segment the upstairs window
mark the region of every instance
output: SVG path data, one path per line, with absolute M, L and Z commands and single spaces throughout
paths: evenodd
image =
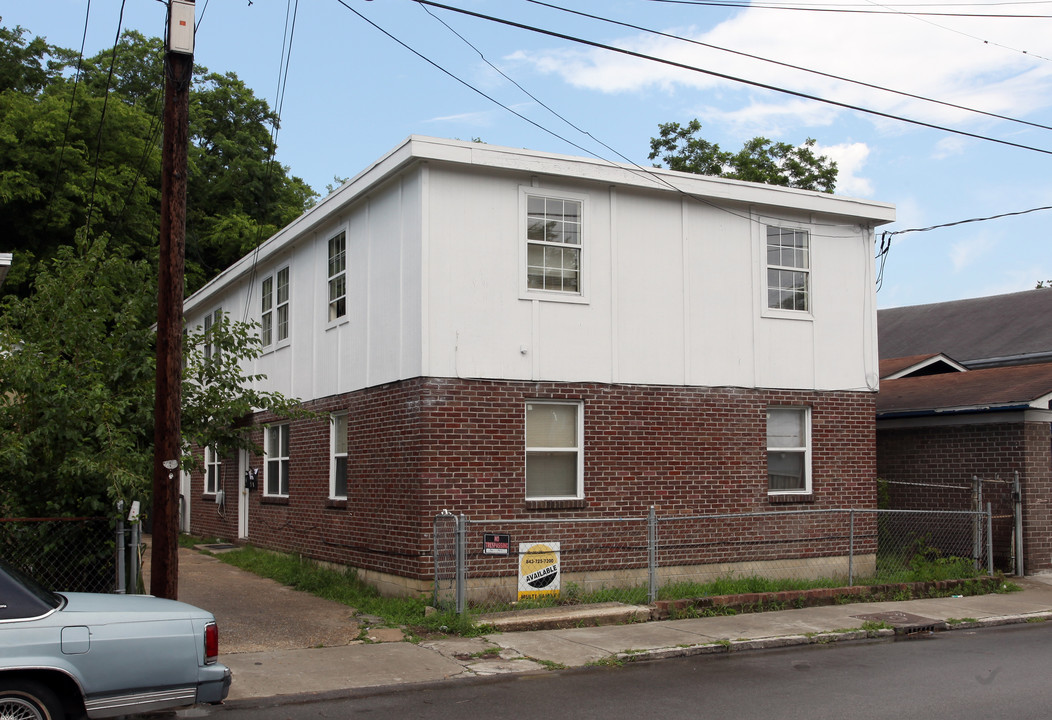
M 805 407 L 774 407 L 767 410 L 767 440 L 768 492 L 772 494 L 783 493 L 806 493 L 811 491 L 810 409 Z
M 345 316 L 347 311 L 346 300 L 347 287 L 346 282 L 346 233 L 342 231 L 328 240 L 328 263 L 327 267 L 328 287 L 328 320 L 332 322 Z
M 219 354 L 219 348 L 213 344 L 210 334 L 211 329 L 223 321 L 223 312 L 220 306 L 213 311 L 205 315 L 203 322 L 204 340 L 204 358 L 206 362 L 211 360 L 214 356 Z
M 810 264 L 809 235 L 806 230 L 791 229 L 770 226 L 766 228 L 767 274 L 767 306 L 771 309 L 806 312 L 810 311 Z
M 282 424 L 266 428 L 265 455 L 265 495 L 270 496 L 287 497 L 289 493 L 289 455 L 290 445 L 288 424 Z
M 526 285 L 528 291 L 549 291 L 557 293 L 580 294 L 582 290 L 582 201 L 573 199 L 526 194 Z
M 279 344 L 286 340 L 289 334 L 289 268 L 285 267 L 279 270 L 276 274 L 263 279 L 261 286 L 261 328 L 260 333 L 261 343 L 264 348 L 271 346 L 275 342 Z

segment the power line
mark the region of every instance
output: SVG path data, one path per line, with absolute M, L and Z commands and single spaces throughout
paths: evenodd
M 910 124 L 1026 150 L 1052 155 L 1052 150 L 1044 149 L 955 129 L 846 103 L 747 79 L 649 55 L 549 30 L 446 5 L 428 0 L 411 0 L 417 3 L 439 8 L 493 22 L 565 40 L 572 42 L 670 66 L 772 91 Z M 342 4 L 347 5 L 343 0 L 338 0 Z
M 1052 17 L 1050 14 L 989 14 L 923 11 L 919 12 L 890 9 L 880 10 L 866 9 L 835 8 L 824 6 L 784 5 L 780 4 L 739 2 L 731 0 L 645 0 L 649 2 L 683 5 L 723 7 L 754 9 L 785 10 L 801 12 L 812 12 L 871 15 L 889 15 L 900 14 L 940 17 L 958 17 L 988 19 L 1046 19 Z
M 906 97 L 936 104 L 951 108 L 1047 130 L 1052 130 L 1052 126 L 1045 125 L 955 104 L 844 77 L 784 62 L 691 39 L 637 25 L 562 7 L 539 0 L 526 0 L 527 2 L 567 13 L 589 18 L 659 36 L 784 67 L 828 78 Z
M 897 235 L 916 232 L 924 232 L 971 223 L 981 222 L 1015 216 L 1023 215 L 1040 211 L 1052 210 L 1052 206 L 1043 206 L 1020 211 L 1008 212 L 990 216 L 969 219 L 939 224 L 922 228 L 914 228 L 895 231 L 887 231 L 882 234 L 888 238 Z

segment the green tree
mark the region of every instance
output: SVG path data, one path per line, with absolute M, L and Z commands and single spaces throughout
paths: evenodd
M 34 516 L 109 514 L 117 500 L 149 500 L 152 480 L 155 357 L 153 323 L 156 319 L 155 278 L 149 263 L 109 249 L 105 239 L 61 248 L 36 276 L 29 298 L 6 297 L 0 319 L 0 428 L 0 512 Z M 281 415 L 301 414 L 294 399 L 252 388 L 263 376 L 241 373 L 261 352 L 255 324 L 229 321 L 213 325 L 207 335 L 192 330 L 186 337 L 182 407 L 184 439 L 221 448 L 253 447 L 244 419 L 257 409 Z M 206 341 L 219 351 L 206 360 L 200 349 Z
M 15 259 L 3 291 L 26 297 L 36 270 L 63 246 L 71 246 L 90 220 L 89 237 L 109 236 L 111 248 L 126 250 L 129 258 L 155 262 L 159 221 L 160 152 L 163 73 L 161 40 L 125 31 L 116 47 L 79 62 L 75 52 L 49 45 L 39 38 L 29 39 L 25 30 L 0 28 L 0 226 L 5 227 L 4 251 L 15 251 Z M 232 73 L 216 74 L 198 66 L 191 94 L 186 267 L 187 288 L 191 293 L 308 208 L 317 195 L 283 165 L 269 161 L 276 149 L 271 132 L 278 122 L 274 112 Z
M 775 142 L 763 137 L 756 137 L 746 142 L 738 153 L 721 150 L 718 145 L 700 137 L 701 125 L 699 120 L 693 118 L 685 127 L 675 122 L 659 124 L 659 137 L 651 138 L 649 160 L 660 159 L 669 169 L 687 172 L 831 193 L 834 189 L 837 176 L 837 164 L 826 157 L 815 155 L 816 140 L 809 138 L 800 146 Z

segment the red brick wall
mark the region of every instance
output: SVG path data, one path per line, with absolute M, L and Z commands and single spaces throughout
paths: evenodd
M 784 508 L 872 508 L 876 507 L 874 401 L 871 393 L 766 391 L 741 389 L 481 381 L 421 378 L 352 393 L 311 404 L 324 418 L 291 421 L 290 496 L 286 504 L 269 504 L 258 491 L 250 497 L 249 542 L 357 567 L 419 578 L 432 576 L 431 539 L 435 515 L 445 510 L 468 515 L 472 520 L 566 517 L 645 517 L 652 504 L 660 516 L 768 511 Z M 542 399 L 581 401 L 584 405 L 584 502 L 526 502 L 524 484 L 525 402 Z M 813 493 L 790 504 L 767 495 L 766 412 L 769 405 L 809 405 L 812 409 Z M 348 500 L 337 508 L 328 502 L 329 411 L 348 411 Z M 236 506 L 230 501 L 225 522 L 194 507 L 194 532 L 236 537 Z M 195 477 L 195 502 L 200 502 L 201 477 Z M 252 458 L 251 467 L 262 467 L 262 458 Z
M 1019 472 L 1024 505 L 1024 560 L 1026 573 L 1052 568 L 1052 517 L 1048 502 L 1052 492 L 1052 449 L 1049 424 L 1016 422 L 966 425 L 880 429 L 877 433 L 877 471 L 880 478 L 887 481 L 892 508 L 968 510 L 973 508 L 972 477 L 983 479 L 983 503 L 993 504 L 995 567 L 1011 570 L 1012 512 L 1011 485 L 1015 472 Z

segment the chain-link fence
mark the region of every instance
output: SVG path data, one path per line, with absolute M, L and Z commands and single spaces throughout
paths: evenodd
M 878 485 L 881 498 L 881 506 L 897 510 L 991 510 L 992 547 L 994 567 L 1003 571 L 1021 573 L 1021 533 L 1019 472 L 991 478 L 977 475 L 956 480 L 925 481 L 881 480 Z
M 634 604 L 732 593 L 965 578 L 992 571 L 989 542 L 990 515 L 983 512 L 939 512 L 835 509 L 658 518 L 652 509 L 648 517 L 566 518 L 535 520 L 478 520 L 445 514 L 435 519 L 436 604 L 460 612 L 491 612 L 535 606 L 615 602 Z
M 56 590 L 90 592 L 113 592 L 116 584 L 115 561 L 115 539 L 113 519 L 104 517 L 81 518 L 0 518 L 0 557 L 33 577 L 44 586 Z

